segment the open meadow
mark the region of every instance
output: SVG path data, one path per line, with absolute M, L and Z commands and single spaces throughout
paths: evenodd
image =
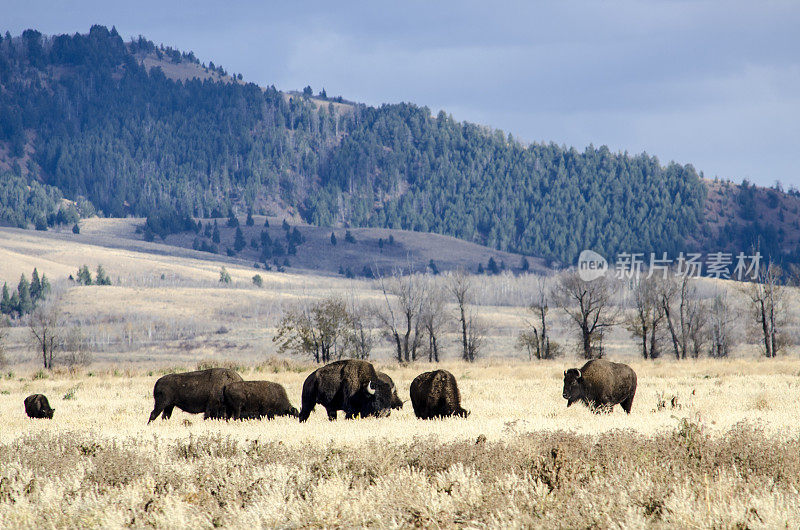
M 35 267 L 49 277 L 64 314 L 63 325 L 78 328 L 88 347 L 89 361 L 42 371 L 23 322 L 8 327 L 0 388 L 0 528 L 175 527 L 558 527 L 573 528 L 646 527 L 791 528 L 800 526 L 800 367 L 795 346 L 774 360 L 760 357 L 756 345 L 745 339 L 728 359 L 642 360 L 628 332 L 619 325 L 607 336 L 606 357 L 632 365 L 640 381 L 630 416 L 616 406 L 612 413 L 595 415 L 580 403 L 568 408 L 561 394 L 564 369 L 581 365 L 567 318 L 553 310 L 551 332 L 564 347 L 563 357 L 533 362 L 514 343 L 531 315 L 525 309 L 534 293 L 533 278 L 507 276 L 479 277 L 475 307 L 487 330 L 481 357 L 474 364 L 458 360 L 457 327 L 444 328 L 442 364 L 393 362 L 391 346 L 377 331 L 372 361 L 396 381 L 401 399 L 408 400 L 410 383 L 418 373 L 441 366 L 455 374 L 469 418 L 417 421 L 409 403 L 387 418 L 328 421 L 320 405 L 305 425 L 284 416 L 271 421 L 206 421 L 176 409 L 171 418 L 147 424 L 155 379 L 166 373 L 215 366 L 233 367 L 246 379 L 264 379 L 284 384 L 292 404 L 299 408 L 302 381 L 317 366 L 306 357 L 280 353 L 272 338 L 287 307 L 333 295 L 373 303 L 377 309 L 385 298 L 376 282 L 298 273 L 266 272 L 228 261 L 215 262 L 198 253 L 142 242 L 134 249 L 79 243 L 58 235 L 0 229 L 0 280 L 13 285 Z M 83 264 L 104 266 L 112 280 L 111 286 L 79 286 L 65 278 Z M 47 395 L 56 412 L 52 421 L 26 418 L 22 401 L 33 392 Z M 218 282 L 223 264 L 233 279 L 229 285 Z M 262 274 L 263 286 L 252 285 L 251 276 Z M 795 321 L 785 327 L 796 335 Z
M 595 415 L 582 405 L 566 408 L 561 395 L 562 362 L 444 363 L 458 378 L 464 407 L 472 412 L 467 419 L 416 420 L 409 404 L 388 418 L 328 421 L 320 406 L 305 425 L 284 416 L 271 421 L 209 421 L 175 410 L 171 419 L 146 423 L 152 404 L 152 384 L 161 372 L 92 372 L 7 375 L 0 383 L 0 519 L 1 527 L 284 526 L 392 526 L 692 527 L 796 527 L 800 522 L 800 426 L 798 365 L 797 361 L 721 361 L 633 363 L 641 381 L 632 412 Z M 313 366 L 274 362 L 240 371 L 246 379 L 266 379 L 282 383 L 297 407 L 303 379 Z M 30 420 L 23 414 L 22 399 L 33 391 L 47 394 L 56 410 L 53 420 Z M 381 365 L 397 382 L 400 395 L 407 399 L 409 381 L 429 364 L 407 366 Z

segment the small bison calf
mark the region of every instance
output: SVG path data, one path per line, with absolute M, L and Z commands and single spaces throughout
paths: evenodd
M 55 409 L 51 408 L 45 395 L 39 394 L 33 394 L 24 399 L 24 403 L 26 414 L 31 418 L 41 418 L 52 419 L 53 415 Z
M 611 362 L 601 359 L 589 360 L 581 369 L 570 368 L 564 372 L 564 385 L 562 393 L 563 398 L 567 400 L 567 407 L 578 401 L 582 401 L 595 412 L 610 412 L 615 404 L 620 404 L 626 413 L 630 413 L 637 385 L 637 377 L 634 371 L 628 366 L 624 364 Z
M 295 417 L 299 415 L 298 411 L 289 401 L 286 391 L 283 386 L 277 383 L 266 381 L 241 381 L 227 384 L 223 390 L 223 396 L 227 418 L 232 418 L 236 420 L 245 419 L 259 419 L 265 416 L 271 420 L 274 416 L 289 415 Z
M 436 370 L 418 375 L 412 382 L 410 388 L 410 395 L 415 415 L 421 419 L 428 419 L 456 415 L 466 418 L 470 412 L 460 407 L 460 395 L 455 378 L 450 372 L 443 370 Z

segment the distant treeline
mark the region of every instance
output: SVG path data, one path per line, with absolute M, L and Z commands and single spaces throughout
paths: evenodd
M 55 222 L 60 195 L 77 202 L 78 214 L 95 208 L 105 216 L 149 215 L 149 233 L 160 234 L 189 225 L 189 218 L 222 217 L 251 210 L 260 211 L 268 201 L 295 207 L 308 222 L 323 225 L 377 226 L 436 232 L 508 250 L 571 263 L 585 247 L 609 256 L 619 252 L 680 251 L 702 224 L 706 189 L 693 167 L 671 163 L 664 166 L 653 156 L 612 153 L 605 147 L 579 151 L 551 144 L 524 145 L 506 134 L 455 120 L 441 112 L 433 117 L 428 108 L 403 103 L 375 108 L 356 104 L 337 110 L 332 103 L 315 105 L 310 88 L 290 98 L 272 87 L 263 90 L 254 84 L 169 80 L 158 67 L 147 71 L 136 58 L 148 53 L 172 62 L 199 63 L 194 56 L 157 46 L 142 37 L 126 45 L 114 29 L 94 25 L 87 35 L 47 37 L 28 29 L 20 37 L 0 36 L 0 142 L 9 152 L 17 190 L 28 183 L 37 205 L 0 191 L 0 217 L 13 224 Z M 209 69 L 221 74 L 225 70 L 211 63 Z

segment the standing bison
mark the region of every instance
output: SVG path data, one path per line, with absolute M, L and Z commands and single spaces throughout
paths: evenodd
M 25 411 L 28 417 L 33 418 L 37 418 L 52 419 L 53 415 L 55 409 L 51 408 L 45 395 L 39 394 L 33 394 L 24 399 L 24 403 Z
M 326 408 L 329 420 L 336 420 L 338 410 L 343 410 L 349 420 L 356 415 L 365 416 L 389 416 L 392 397 L 390 385 L 379 378 L 372 364 L 361 360 L 343 360 L 333 362 L 314 371 L 305 380 L 302 391 L 302 404 L 299 416 L 300 422 L 305 422 L 317 403 Z
M 395 384 L 388 374 L 381 372 L 376 372 L 379 379 L 390 386 L 391 399 L 390 405 L 392 409 L 402 409 L 403 405 L 403 401 L 398 397 L 397 389 Z
M 233 370 L 221 368 L 210 369 L 176 374 L 168 374 L 158 379 L 155 384 L 153 393 L 155 404 L 150 416 L 148 423 L 152 422 L 161 413 L 164 420 L 169 418 L 175 406 L 188 413 L 204 413 L 204 419 L 216 419 L 225 417 L 225 413 L 223 401 L 223 387 L 230 383 L 242 381 L 241 377 Z
M 564 372 L 563 398 L 567 400 L 568 407 L 577 401 L 582 401 L 595 412 L 605 411 L 610 412 L 615 404 L 620 404 L 626 413 L 630 413 L 637 385 L 637 377 L 635 373 L 629 366 L 600 359 L 588 361 L 581 369 L 572 368 Z
M 237 420 L 244 419 L 259 419 L 265 416 L 271 420 L 275 416 L 288 415 L 298 417 L 298 410 L 291 405 L 284 387 L 277 383 L 266 381 L 241 381 L 227 384 L 223 390 L 223 396 L 227 417 Z
M 443 370 L 436 370 L 418 375 L 412 382 L 410 388 L 410 395 L 415 414 L 419 419 L 428 419 L 456 415 L 466 418 L 470 412 L 460 407 L 460 395 L 455 378 L 450 372 Z

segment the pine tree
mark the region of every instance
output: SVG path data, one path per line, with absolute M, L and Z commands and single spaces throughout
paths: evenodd
M 14 291 L 10 299 L 10 305 L 11 309 L 10 314 L 13 313 L 17 313 L 19 316 L 19 303 L 20 301 L 19 296 L 17 291 Z
M 499 273 L 499 269 L 497 264 L 493 257 L 490 257 L 487 265 L 487 269 L 490 274 L 495 275 Z
M 41 294 L 41 284 L 37 269 L 34 268 L 31 281 L 30 288 L 30 292 L 31 298 L 34 303 L 40 298 Z
M 11 313 L 13 309 L 7 283 L 4 282 L 2 290 L 2 298 L 0 298 L 0 313 L 7 315 Z
M 249 210 L 247 216 L 246 222 L 246 226 L 254 226 L 254 220 L 252 216 L 252 210 Z
M 49 282 L 44 272 L 41 277 L 40 286 L 41 284 L 40 296 L 42 299 L 47 297 L 51 289 Z
M 234 243 L 234 248 L 236 252 L 239 252 L 246 246 L 246 242 L 242 232 L 241 228 L 237 226 Z
M 22 315 L 29 313 L 33 308 L 33 300 L 31 299 L 30 284 L 23 273 L 17 288 L 19 296 L 18 308 L 18 312 Z
M 92 279 L 91 273 L 87 265 L 83 265 L 78 271 L 77 276 L 77 282 L 82 285 L 88 286 L 93 284 Z
M 336 246 L 337 244 L 337 239 L 334 233 L 332 232 L 330 237 L 330 241 L 333 246 Z
M 220 244 L 220 235 L 219 228 L 215 219 L 212 237 L 212 241 L 216 244 Z
M 95 283 L 98 285 L 111 285 L 111 280 L 107 275 L 102 265 L 98 264 L 96 274 L 96 278 Z
M 72 229 L 73 234 L 80 234 L 80 228 L 78 223 L 75 223 Z

